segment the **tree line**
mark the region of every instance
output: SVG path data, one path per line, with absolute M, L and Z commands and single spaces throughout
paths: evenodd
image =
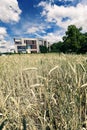
M 68 26 L 66 33 L 65 31 L 65 36 L 62 37 L 62 41 L 56 42 L 58 43 L 53 43 L 51 46 L 51 52 L 56 52 L 71 53 L 86 53 L 87 51 L 87 31 L 86 33 L 82 33 L 82 28 L 78 28 L 74 25 L 69 25 L 71 26 Z

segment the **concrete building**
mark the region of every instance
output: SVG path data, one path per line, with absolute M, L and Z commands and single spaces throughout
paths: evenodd
M 19 38 L 14 38 L 15 48 L 16 53 L 22 53 L 20 52 L 24 53 L 28 52 L 26 53 L 39 53 L 40 51 L 40 45 L 46 46 L 48 49 L 49 45 L 49 42 L 47 40 L 38 38 L 23 38 L 17 39 Z

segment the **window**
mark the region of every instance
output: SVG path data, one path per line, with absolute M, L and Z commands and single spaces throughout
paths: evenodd
M 26 45 L 26 49 L 31 49 L 31 45 Z
M 15 41 L 15 44 L 21 44 L 23 43 L 19 41 Z
M 46 41 L 44 41 L 44 46 L 46 46 Z
M 26 52 L 26 46 L 17 46 L 18 52 Z
M 26 43 L 26 40 L 24 40 L 24 43 Z
M 32 40 L 32 44 L 35 44 L 35 40 Z

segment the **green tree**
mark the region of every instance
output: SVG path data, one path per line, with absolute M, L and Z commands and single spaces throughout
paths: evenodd
M 85 34 L 82 34 L 80 42 L 81 48 L 79 49 L 79 53 L 86 53 L 87 51 L 87 33 L 83 33 Z
M 79 48 L 81 48 L 80 43 L 81 36 L 81 32 L 79 32 L 83 29 L 82 28 L 78 28 L 74 25 L 70 25 L 69 27 L 68 25 L 68 31 L 67 29 L 66 34 L 63 38 L 64 45 L 66 53 L 67 52 L 78 52 Z
M 63 42 L 60 41 L 51 45 L 51 51 L 54 52 L 62 52 L 66 53 L 68 52 L 71 53 L 69 52 L 82 53 L 86 53 L 87 51 L 87 32 L 83 34 L 81 31 L 82 31 L 82 28 L 78 28 L 74 25 L 70 25 L 65 33 L 65 36 L 63 36 Z
M 62 49 L 63 45 L 63 42 L 60 41 L 51 45 L 51 52 L 63 52 L 63 47 Z
M 40 52 L 43 53 L 47 53 L 48 52 L 48 48 L 45 46 L 41 45 L 40 48 Z

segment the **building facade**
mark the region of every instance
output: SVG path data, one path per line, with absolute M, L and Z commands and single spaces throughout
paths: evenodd
M 48 49 L 49 45 L 49 42 L 46 40 L 38 38 L 23 38 L 17 39 L 19 38 L 14 38 L 15 48 L 16 53 L 39 53 L 40 51 L 40 46 L 43 45 L 41 46 L 46 46 Z

